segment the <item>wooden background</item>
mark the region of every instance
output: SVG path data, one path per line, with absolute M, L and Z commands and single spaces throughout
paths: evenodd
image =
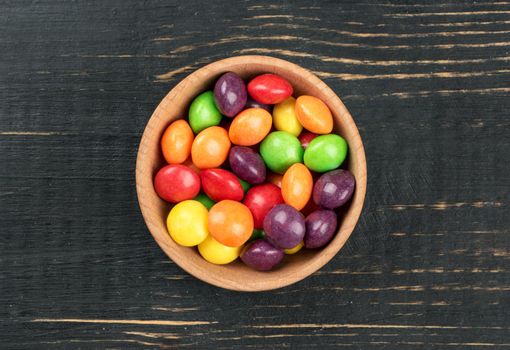
M 0 349 L 204 348 L 211 349 L 264 348 L 321 349 L 341 347 L 364 349 L 493 349 L 510 347 L 510 155 L 510 2 L 446 1 L 401 3 L 314 1 L 273 2 L 251 1 L 48 1 L 0 0 Z M 250 294 L 225 291 L 189 277 L 160 251 L 145 227 L 136 200 L 134 174 L 136 151 L 144 126 L 160 99 L 186 74 L 214 60 L 240 54 L 266 54 L 290 60 L 315 72 L 343 99 L 359 127 L 366 147 L 369 177 L 366 204 L 360 221 L 346 248 L 323 269 L 298 284 L 272 292 Z

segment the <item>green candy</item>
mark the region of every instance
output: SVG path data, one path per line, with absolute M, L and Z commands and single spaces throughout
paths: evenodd
M 317 172 L 325 172 L 336 169 L 342 164 L 346 157 L 348 148 L 347 142 L 341 137 L 335 134 L 329 134 L 327 135 L 321 135 L 312 140 L 304 152 L 304 164 L 311 170 Z
M 194 200 L 199 202 L 205 206 L 208 210 L 216 203 L 205 194 L 203 193 L 199 193 L 194 199 Z
M 201 131 L 211 126 L 219 125 L 222 118 L 222 115 L 216 106 L 214 99 L 214 95 L 212 91 L 206 91 L 196 97 L 193 101 L 190 106 L 189 113 L 189 123 L 191 127 L 195 134 L 197 134 Z
M 238 179 L 243 189 L 244 193 L 246 193 L 251 187 L 251 185 L 245 181 L 239 178 Z
M 303 159 L 303 149 L 297 137 L 285 131 L 277 131 L 269 134 L 262 142 L 260 146 L 260 152 L 263 159 L 268 168 L 274 172 L 282 174 L 292 165 L 296 163 L 301 163 Z
M 254 229 L 252 234 L 249 240 L 247 241 L 250 242 L 256 240 L 265 238 L 266 234 L 265 233 L 262 229 Z

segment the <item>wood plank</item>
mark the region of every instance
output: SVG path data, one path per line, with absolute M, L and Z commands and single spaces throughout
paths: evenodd
M 509 62 L 510 1 L 372 2 L 220 2 L 136 1 L 87 2 L 6 0 L 0 2 L 0 243 L 0 331 L 3 347 L 11 349 L 70 348 L 225 348 L 330 348 L 481 349 L 510 347 L 510 270 L 509 199 L 510 109 Z M 368 160 L 368 193 L 362 218 L 345 248 L 322 270 L 298 284 L 272 292 L 245 294 L 216 289 L 189 276 L 163 254 L 147 231 L 138 208 L 134 185 L 134 161 L 140 136 L 153 109 L 168 90 L 193 70 L 217 59 L 240 54 L 263 54 L 287 59 L 318 73 L 345 102 L 362 133 Z

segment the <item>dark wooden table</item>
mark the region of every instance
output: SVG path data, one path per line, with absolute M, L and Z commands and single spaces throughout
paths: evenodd
M 40 1 L 2 0 L 0 8 L 0 349 L 205 348 L 282 348 L 491 349 L 510 348 L 510 2 L 404 2 L 398 3 L 314 1 L 275 2 L 249 1 Z M 302 282 L 276 291 L 250 294 L 227 291 L 206 284 L 186 274 L 163 254 L 147 231 L 136 200 L 134 176 L 136 149 L 146 122 L 161 98 L 186 74 L 214 60 L 240 54 L 266 54 L 290 60 L 315 72 L 338 93 L 353 115 L 365 142 L 368 165 L 368 193 L 362 218 L 346 247 L 323 269 Z

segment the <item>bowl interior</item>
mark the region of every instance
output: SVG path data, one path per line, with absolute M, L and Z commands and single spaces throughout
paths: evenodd
M 151 233 L 159 245 L 171 259 L 185 270 L 196 277 L 214 285 L 229 289 L 244 291 L 256 291 L 273 289 L 294 283 L 311 274 L 328 262 L 341 248 L 353 230 L 361 211 L 366 189 L 366 164 L 362 142 L 355 124 L 345 106 L 329 87 L 309 71 L 287 61 L 265 56 L 240 56 L 215 62 L 196 71 L 180 82 L 159 104 L 148 123 L 142 138 L 137 156 L 136 177 L 138 200 L 146 223 Z M 228 71 L 236 72 L 245 80 L 262 73 L 276 73 L 286 78 L 294 87 L 294 96 L 308 94 L 319 98 L 329 105 L 334 117 L 334 132 L 344 137 L 349 145 L 349 155 L 343 166 L 351 171 L 356 179 L 356 190 L 351 201 L 339 210 L 339 227 L 336 236 L 326 247 L 318 250 L 302 250 L 296 255 L 286 255 L 283 263 L 275 270 L 268 272 L 258 272 L 248 267 L 238 260 L 228 265 L 213 265 L 204 260 L 199 254 L 196 248 L 181 247 L 174 242 L 167 233 L 166 220 L 170 206 L 158 197 L 153 188 L 153 179 L 157 170 L 165 164 L 160 149 L 160 138 L 166 127 L 174 120 L 187 117 L 189 104 L 199 93 L 212 88 L 215 81 L 221 74 Z

